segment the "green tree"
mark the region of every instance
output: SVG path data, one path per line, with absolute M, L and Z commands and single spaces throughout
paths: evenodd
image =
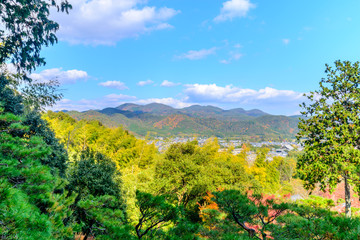
M 7 113 L 11 113 L 15 115 L 19 115 L 24 113 L 23 112 L 22 97 L 18 94 L 15 93 L 14 90 L 10 84 L 9 85 L 10 81 L 9 78 L 5 75 L 4 74 L 0 74 L 0 95 L 1 107 L 3 108 L 3 112 Z
M 280 176 L 280 180 L 282 184 L 285 182 L 290 182 L 294 174 L 296 165 L 296 160 L 295 160 L 292 158 L 286 157 L 288 158 L 278 157 L 274 157 L 272 162 L 271 163 L 279 172 Z
M 201 182 L 202 175 L 201 174 L 202 168 L 200 166 L 210 159 L 199 156 L 199 150 L 197 146 L 197 142 L 188 142 L 186 143 L 178 143 L 171 145 L 164 155 L 164 160 L 158 163 L 155 170 L 155 178 L 159 180 L 156 184 L 161 188 L 160 192 L 167 194 L 171 194 L 178 205 L 183 205 L 186 207 L 190 202 L 199 197 L 206 192 L 206 189 Z
M 207 191 L 211 192 L 221 188 L 228 188 L 240 190 L 246 190 L 252 186 L 249 175 L 246 170 L 246 165 L 245 160 L 226 152 L 219 152 L 219 146 L 216 140 L 209 140 L 203 147 L 198 146 L 196 141 L 184 143 L 176 143 L 170 146 L 164 155 L 164 159 L 159 159 L 155 166 L 154 182 L 153 183 L 155 193 L 168 194 L 173 202 L 179 206 L 184 207 L 188 214 L 188 218 L 195 222 L 200 221 L 199 216 L 199 207 L 198 203 L 202 201 Z
M 344 181 L 345 187 L 345 215 L 351 217 L 351 200 L 350 185 L 354 185 L 356 191 L 360 191 L 358 168 L 360 161 L 360 90 L 359 86 L 360 82 L 360 74 L 359 61 L 353 64 L 348 61 L 335 61 L 335 69 L 327 64 L 325 72 L 328 76 L 320 81 L 320 89 L 308 94 L 309 104 L 303 103 L 303 117 L 299 124 L 299 130 L 298 138 L 304 145 L 304 153 L 299 157 L 297 165 L 300 178 L 305 181 L 305 187 L 313 190 L 318 182 L 322 191 L 328 190 L 333 191 L 336 186 L 342 181 Z
M 100 196 L 105 195 L 109 195 L 117 197 L 120 197 L 120 173 L 116 169 L 115 163 L 112 162 L 112 160 L 100 153 L 87 149 L 78 154 L 69 170 L 68 179 L 69 183 L 68 188 L 70 192 L 74 192 L 79 196 L 76 198 L 80 199 L 87 195 Z
M 20 0 L 5 0 L 0 2 L 0 23 L 3 27 L 0 31 L 0 71 L 1 81 L 6 82 L 7 87 L 19 94 L 21 93 L 15 90 L 21 88 L 22 101 L 28 109 L 32 110 L 37 109 L 54 104 L 58 100 L 62 97 L 62 94 L 57 93 L 56 89 L 58 85 L 56 81 L 44 82 L 34 82 L 26 75 L 37 67 L 45 64 L 45 60 L 40 56 L 41 46 L 48 46 L 58 42 L 55 33 L 60 26 L 49 18 L 51 8 L 55 8 L 59 11 L 66 12 L 73 7 L 65 0 L 55 1 L 57 0 L 30 0 L 26 1 Z M 10 62 L 16 67 L 17 73 L 15 74 L 8 72 L 5 65 Z
M 59 28 L 58 24 L 49 19 L 50 8 L 55 7 L 60 11 L 68 11 L 71 7 L 66 0 L 59 2 L 52 0 L 5 0 L 0 2 L 0 23 L 2 27 L 0 33 L 0 174 L 0 239 L 73 239 L 72 224 L 64 225 L 71 212 L 69 207 L 75 199 L 70 195 L 66 197 L 64 187 L 67 181 L 58 177 L 57 172 L 64 175 L 66 167 L 66 159 L 64 150 L 42 120 L 37 112 L 46 106 L 54 104 L 62 95 L 56 93 L 56 86 L 55 82 L 43 83 L 33 83 L 27 74 L 46 62 L 40 55 L 41 47 L 53 44 L 57 41 L 54 33 Z M 17 68 L 17 74 L 9 73 L 6 68 L 6 64 L 11 62 Z
M 25 118 L 23 124 L 29 127 L 29 134 L 32 136 L 37 136 L 41 137 L 48 146 L 51 147 L 51 153 L 46 159 L 41 159 L 41 163 L 50 167 L 53 173 L 57 172 L 61 177 L 65 178 L 65 172 L 67 168 L 68 155 L 62 144 L 56 138 L 54 132 L 49 128 L 49 124 L 44 120 L 42 119 L 40 114 L 35 111 L 31 111 L 24 115 Z
M 96 197 L 89 194 L 87 197 L 78 202 L 77 207 L 81 210 L 80 215 L 81 213 L 82 222 L 77 226 L 81 227 L 82 233 L 84 237 L 83 240 L 87 240 L 90 236 L 94 236 L 98 239 L 133 239 L 133 236 L 131 234 L 131 227 L 126 224 L 126 216 L 122 208 L 123 204 L 121 200 L 113 196 L 105 195 Z
M 50 129 L 48 124 L 43 120 L 38 112 L 34 110 L 29 111 L 25 111 L 23 100 L 23 95 L 19 94 L 11 83 L 13 78 L 0 74 L 0 88 L 1 104 L 4 113 L 9 113 L 13 114 L 17 116 L 23 116 L 22 126 L 23 125 L 30 127 L 27 132 L 28 136 L 38 136 L 42 138 L 48 146 L 51 146 L 52 150 L 51 155 L 45 159 L 41 159 L 43 165 L 44 164 L 50 166 L 53 172 L 57 171 L 63 178 L 64 176 L 66 168 L 67 155 L 64 148 L 58 141 L 55 137 L 54 133 Z
M 174 205 L 169 204 L 163 196 L 152 196 L 151 194 L 138 191 L 136 193 L 136 204 L 139 210 L 140 214 L 138 222 L 135 227 L 136 234 L 138 239 L 142 239 L 146 235 L 154 234 L 153 231 L 165 226 L 172 221 L 176 220 L 177 216 L 177 209 Z
M 3 64 L 10 60 L 17 68 L 18 72 L 22 72 L 35 70 L 36 67 L 45 64 L 44 58 L 40 57 L 40 50 L 43 45 L 47 46 L 57 42 L 57 38 L 55 34 L 59 27 L 57 23 L 49 19 L 50 9 L 52 7 L 57 8 L 58 11 L 67 12 L 72 6 L 65 0 L 58 1 L 52 0 L 29 0 L 25 1 L 21 0 L 4 0 L 0 2 L 0 22 L 6 28 L 0 30 L 0 64 Z
M 283 214 L 289 209 L 289 205 L 284 202 L 280 202 L 272 196 L 266 196 L 255 194 L 244 194 L 235 190 L 225 190 L 221 192 L 214 192 L 214 197 L 212 200 L 220 207 L 218 208 L 228 214 L 228 218 L 232 220 L 244 230 L 245 230 L 250 238 L 262 239 L 264 240 L 271 235 L 270 231 L 277 218 Z
M 42 164 L 43 161 L 51 156 L 52 152 L 51 148 L 45 143 L 42 137 L 34 135 L 30 133 L 30 127 L 23 124 L 24 118 L 13 114 L 9 112 L 4 112 L 4 108 L 0 106 L 0 239 L 70 239 L 72 236 L 72 230 L 71 225 L 64 226 L 63 222 L 71 213 L 69 206 L 74 201 L 73 197 L 65 198 L 63 194 L 64 180 L 52 174 L 49 167 Z
M 69 194 L 73 193 L 77 195 L 73 206 L 72 204 L 73 213 L 72 217 L 67 219 L 67 222 L 71 222 L 72 219 L 80 226 L 86 240 L 90 235 L 97 236 L 109 236 L 114 234 L 112 227 L 121 229 L 121 226 L 126 223 L 125 205 L 122 198 L 121 191 L 120 174 L 116 169 L 116 165 L 112 160 L 101 154 L 87 149 L 78 154 L 75 158 L 74 162 L 70 167 L 68 175 L 68 179 L 69 183 L 67 187 Z M 108 212 L 112 212 L 110 215 Z
M 285 240 L 297 239 L 302 240 L 312 239 L 335 240 L 348 240 L 359 239 L 360 229 L 359 230 L 360 219 L 357 217 L 349 218 L 339 214 L 320 207 L 318 204 L 307 204 L 296 203 L 294 204 L 290 204 L 290 210 L 288 213 L 277 218 L 277 224 L 273 226 L 272 236 L 276 239 Z M 323 206 L 323 203 L 319 204 Z M 325 198 L 323 201 L 326 202 Z

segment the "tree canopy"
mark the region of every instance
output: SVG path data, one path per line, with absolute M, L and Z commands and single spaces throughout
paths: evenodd
M 320 89 L 311 93 L 307 96 L 310 103 L 302 103 L 304 117 L 299 124 L 299 130 L 298 138 L 304 145 L 304 153 L 300 156 L 298 161 L 299 175 L 305 182 L 305 186 L 309 189 L 314 189 L 315 184 L 319 183 L 322 190 L 333 190 L 343 180 L 345 184 L 346 212 L 347 216 L 351 216 L 350 209 L 350 185 L 354 185 L 357 191 L 359 191 L 359 177 L 358 173 L 360 160 L 360 90 L 359 86 L 360 82 L 360 73 L 359 62 L 353 63 L 346 61 L 335 61 L 335 68 L 327 64 L 325 72 L 327 76 L 320 81 Z
M 45 60 L 40 55 L 40 51 L 42 47 L 51 45 L 57 42 L 57 38 L 55 34 L 59 27 L 58 23 L 54 22 L 49 18 L 50 10 L 53 6 L 57 11 L 68 12 L 71 7 L 67 0 L 56 1 L 54 0 L 30 0 L 26 1 L 18 0 L 5 0 L 0 2 L 0 21 L 4 28 L 0 30 L 0 63 L 2 64 L 11 61 L 16 67 L 19 72 L 32 71 L 37 67 L 45 64 Z

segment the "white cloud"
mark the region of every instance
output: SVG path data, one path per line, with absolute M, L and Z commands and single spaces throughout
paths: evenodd
M 129 88 L 125 85 L 125 83 L 118 81 L 105 81 L 107 82 L 103 82 L 99 83 L 100 86 L 109 87 L 107 88 L 112 88 L 120 90 L 124 90 Z
M 169 80 L 164 80 L 161 84 L 160 86 L 165 87 L 172 87 L 180 85 L 180 83 L 176 83 L 168 81 Z
M 212 55 L 216 53 L 217 48 L 215 47 L 208 49 L 195 50 L 191 50 L 186 53 L 182 54 L 183 55 L 176 56 L 176 58 L 181 59 L 198 60 L 205 58 L 210 55 Z
M 225 64 L 229 64 L 232 62 L 229 60 L 224 59 L 219 61 L 221 62 L 219 63 Z
M 230 57 L 231 58 L 227 59 L 220 60 L 220 63 L 226 64 L 230 64 L 231 62 L 235 60 L 236 61 L 240 59 L 243 55 L 243 54 L 234 52 L 230 52 Z
M 151 80 L 149 79 L 145 81 L 140 81 L 136 84 L 139 86 L 143 86 L 148 85 L 155 83 Z
M 215 84 L 188 84 L 183 92 L 187 95 L 187 99 L 192 102 L 202 102 L 209 103 L 213 102 L 230 103 L 234 103 L 236 102 L 244 104 L 247 103 L 265 103 L 287 101 L 297 101 L 303 97 L 303 94 L 290 90 L 280 90 L 268 87 L 259 90 L 239 88 L 232 85 L 228 85 L 224 87 L 218 86 Z
M 60 39 L 75 44 L 109 45 L 113 45 L 118 41 L 125 38 L 138 37 L 139 35 L 153 31 L 167 29 L 172 27 L 167 21 L 180 12 L 166 7 L 158 8 L 150 6 L 146 6 L 147 0 L 72 0 L 71 3 L 73 7 L 69 15 L 58 13 L 54 11 L 51 13 L 53 17 L 60 25 L 60 29 L 58 34 Z
M 186 102 L 182 100 L 171 98 L 154 98 L 135 100 L 138 99 L 134 96 L 130 96 L 121 94 L 110 94 L 97 99 L 82 99 L 77 101 L 68 99 L 63 99 L 58 102 L 55 106 L 51 107 L 51 110 L 55 111 L 66 110 L 85 111 L 93 109 L 103 109 L 109 107 L 116 107 L 124 103 L 148 104 L 151 103 L 160 103 L 165 104 L 171 106 L 175 108 L 180 108 L 187 107 L 193 105 L 192 103 Z
M 79 101 L 75 101 L 70 99 L 62 99 L 55 104 L 57 105 L 52 106 L 50 109 L 54 111 L 68 110 L 69 111 L 73 110 L 78 111 L 84 111 L 92 109 L 99 109 L 98 104 L 98 102 L 96 101 L 87 100 L 83 99 Z
M 51 69 L 48 69 L 44 70 L 39 73 L 34 73 L 30 74 L 30 78 L 37 81 L 41 82 L 45 82 L 51 80 L 55 80 L 59 81 L 60 84 L 73 84 L 80 80 L 85 80 L 89 77 L 88 76 L 87 72 L 80 70 L 75 70 L 77 69 L 64 71 L 63 72 L 62 68 L 55 68 Z
M 5 64 L 1 64 L 0 67 L 0 71 L 3 72 L 14 74 L 18 73 L 17 72 L 17 69 L 15 65 L 11 63 L 7 63 Z
M 76 101 L 77 100 L 63 99 L 61 100 L 54 106 L 51 109 L 55 111 L 65 110 L 69 110 L 84 111 L 94 109 L 101 109 L 109 107 L 115 107 L 120 105 L 126 102 L 133 101 L 137 98 L 135 96 L 131 96 L 120 94 L 110 94 L 103 97 L 96 99 L 83 99 Z
M 249 1 L 251 0 L 230 0 L 223 3 L 223 6 L 218 16 L 214 18 L 214 21 L 219 22 L 224 21 L 231 20 L 234 18 L 246 17 L 247 14 L 251 8 L 255 8 L 256 6 Z
M 288 45 L 290 43 L 290 39 L 282 39 L 282 42 L 286 45 Z
M 239 53 L 235 53 L 233 54 L 232 55 L 232 59 L 237 60 L 239 60 L 243 55 Z
M 159 103 L 171 106 L 175 108 L 182 108 L 187 107 L 193 105 L 192 103 L 186 102 L 183 100 L 176 99 L 172 98 L 152 98 L 148 99 L 144 99 L 136 101 L 133 103 L 142 104 Z
M 278 90 L 273 88 L 267 87 L 266 87 L 263 89 L 258 90 L 259 96 L 258 94 L 257 99 L 274 99 L 278 97 L 284 97 L 290 101 L 299 99 L 303 97 L 303 93 L 296 92 L 291 90 Z

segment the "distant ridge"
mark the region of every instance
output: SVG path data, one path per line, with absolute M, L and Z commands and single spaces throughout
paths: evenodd
M 173 108 L 164 104 L 155 103 L 151 103 L 146 105 L 140 105 L 128 103 L 124 104 L 123 104 L 115 108 L 121 110 L 125 110 L 135 112 L 141 112 L 146 113 L 144 112 L 155 113 L 172 113 L 176 111 L 177 110 Z
M 242 108 L 238 108 L 229 110 L 226 111 L 235 113 L 244 114 L 250 116 L 259 117 L 257 116 L 269 115 L 269 114 L 257 109 L 247 110 L 247 111 Z
M 153 136 L 172 136 L 176 135 L 195 136 L 238 137 L 255 140 L 278 140 L 293 139 L 298 130 L 297 125 L 299 121 L 299 116 L 294 116 L 290 117 L 284 116 L 271 115 L 258 109 L 246 110 L 239 108 L 224 110 L 218 107 L 195 105 L 178 109 L 172 107 L 164 104 L 154 103 L 145 105 L 141 105 L 130 103 L 126 103 L 114 108 L 107 108 L 100 110 L 91 110 L 83 112 L 71 111 L 66 113 L 79 120 L 82 119 L 95 119 L 110 127 L 122 126 L 126 129 L 140 136 L 145 136 L 149 134 Z
M 214 113 L 221 114 L 227 112 L 236 114 L 240 114 L 252 116 L 257 116 L 268 115 L 268 114 L 258 109 L 246 110 L 242 108 L 237 108 L 228 110 L 224 110 L 218 107 L 213 106 L 209 105 L 205 106 L 198 105 L 194 105 L 187 107 L 176 109 L 170 106 L 164 104 L 156 103 L 152 103 L 145 105 L 141 105 L 130 103 L 126 103 L 116 107 L 116 109 L 135 112 L 162 113 L 168 113 L 172 114 L 181 112 L 182 113 L 192 113 L 196 112 L 209 113 Z

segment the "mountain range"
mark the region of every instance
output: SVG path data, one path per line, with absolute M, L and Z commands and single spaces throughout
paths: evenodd
M 100 110 L 91 110 L 82 112 L 72 111 L 66 111 L 66 113 L 78 120 L 85 119 L 97 120 L 109 127 L 116 127 L 122 125 L 124 128 L 138 136 L 163 136 L 167 137 L 172 136 L 201 136 L 232 137 L 256 140 L 278 140 L 293 139 L 298 130 L 297 127 L 299 120 L 299 116 L 291 116 L 271 115 L 262 111 L 257 109 L 249 110 L 238 108 L 227 110 L 212 106 L 205 106 L 195 105 L 181 109 L 177 109 L 163 104 L 155 103 L 144 105 L 139 105 L 131 103 L 127 103 L 114 108 L 107 108 Z

